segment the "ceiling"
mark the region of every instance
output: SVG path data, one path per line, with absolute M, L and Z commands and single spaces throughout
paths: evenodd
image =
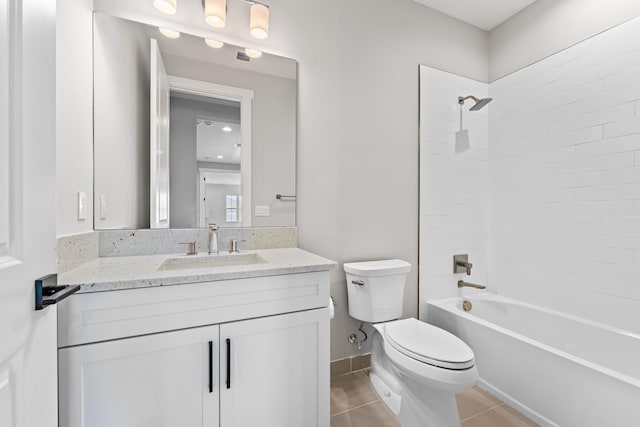
M 416 2 L 471 24 L 487 31 L 491 30 L 511 17 L 535 2 L 537 0 L 485 0 L 481 1 L 475 0 L 414 0 Z
M 239 124 L 228 121 L 213 120 L 206 118 L 199 117 L 196 124 L 197 128 L 197 160 L 200 161 L 220 163 L 235 164 L 239 165 L 241 162 L 241 148 L 236 146 L 240 141 L 240 133 Z M 231 129 L 230 131 L 223 131 L 222 128 Z

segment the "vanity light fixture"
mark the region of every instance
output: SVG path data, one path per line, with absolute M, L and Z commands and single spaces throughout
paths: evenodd
M 177 0 L 154 0 L 153 5 L 156 9 L 165 14 L 172 15 L 176 13 L 177 9 Z
M 226 0 L 204 0 L 205 20 L 210 26 L 217 28 L 221 28 L 225 27 L 226 23 L 226 19 L 227 7 Z
M 224 126 L 222 129 L 222 131 L 227 132 L 231 132 L 232 130 L 232 128 L 228 126 Z
M 224 45 L 224 43 L 220 41 L 216 40 L 209 39 L 205 39 L 205 42 L 209 47 L 217 49 L 222 48 Z
M 171 39 L 175 39 L 179 38 L 181 33 L 177 31 L 165 28 L 159 27 L 159 31 L 166 37 Z
M 249 48 L 245 48 L 245 52 L 247 56 L 254 59 L 259 58 L 262 56 L 262 52 L 258 50 Z
M 259 3 L 253 3 L 250 9 L 250 33 L 254 38 L 259 39 L 267 39 L 269 34 L 269 7 L 263 4 Z

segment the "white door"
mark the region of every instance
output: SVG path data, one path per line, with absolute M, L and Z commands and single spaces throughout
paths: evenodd
M 55 1 L 39 0 L 0 0 L 0 427 L 57 427 L 56 320 L 56 306 L 39 311 L 34 310 L 34 279 L 56 271 L 55 175 Z
M 329 320 L 328 309 L 315 310 L 222 324 L 220 328 L 221 361 L 220 402 L 221 426 L 228 427 L 329 427 Z
M 156 39 L 151 39 L 150 102 L 150 228 L 168 228 L 170 223 L 170 182 L 169 178 L 170 174 L 169 152 L 170 148 L 170 91 L 169 80 Z
M 218 338 L 219 326 L 205 327 L 65 348 L 60 350 L 60 426 L 68 427 L 217 427 L 219 422 L 219 352 Z

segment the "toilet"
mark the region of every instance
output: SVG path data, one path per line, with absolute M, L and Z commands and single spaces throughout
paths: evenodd
M 473 350 L 460 339 L 447 331 L 413 318 L 398 320 L 402 315 L 403 297 L 406 277 L 411 268 L 410 264 L 401 260 L 383 260 L 343 264 L 347 282 L 349 315 L 358 320 L 372 324 L 375 329 L 372 339 L 370 380 L 379 396 L 403 427 L 439 427 L 460 426 L 455 394 L 473 386 L 478 379 Z

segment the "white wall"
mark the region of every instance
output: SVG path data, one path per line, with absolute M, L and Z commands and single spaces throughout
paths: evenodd
M 463 280 L 483 284 L 487 284 L 488 258 L 487 254 L 488 194 L 488 107 L 476 112 L 468 111 L 474 101 L 468 100 L 463 108 L 463 123 L 469 134 L 469 145 L 456 145 L 456 133 L 460 128 L 460 112 L 457 97 L 472 95 L 481 98 L 489 96 L 487 84 L 421 65 L 420 70 L 420 297 L 421 301 L 457 296 L 463 292 L 457 288 L 457 280 Z M 469 260 L 473 265 L 471 276 L 453 273 L 453 257 L 457 254 L 469 254 Z M 420 304 L 420 317 L 425 319 L 424 304 Z M 469 294 L 477 291 L 465 289 L 464 293 Z
M 56 5 L 56 135 L 57 203 L 56 212 L 57 234 L 62 235 L 91 231 L 93 226 L 93 131 L 92 92 L 93 88 L 92 37 L 92 2 L 85 0 L 67 0 Z M 77 220 L 77 195 L 79 191 L 87 194 L 86 220 Z M 38 118 L 30 118 L 36 122 Z
M 146 32 L 138 25 L 102 14 L 95 14 L 94 41 L 94 131 L 95 179 L 94 186 L 96 198 L 95 209 L 95 229 L 125 229 L 148 228 L 150 215 L 149 184 L 149 102 L 150 42 Z M 107 214 L 105 219 L 100 218 L 99 198 L 102 194 L 107 198 Z
M 509 20 L 492 30 L 489 34 L 490 64 L 489 71 L 489 81 L 493 81 L 508 74 L 628 20 L 640 15 L 640 2 L 629 0 L 539 0 Z
M 490 91 L 495 100 L 491 105 L 490 126 L 491 244 L 490 283 L 502 294 L 640 333 L 640 288 L 636 285 L 640 270 L 640 19 L 636 19 L 586 41 L 491 84 Z

